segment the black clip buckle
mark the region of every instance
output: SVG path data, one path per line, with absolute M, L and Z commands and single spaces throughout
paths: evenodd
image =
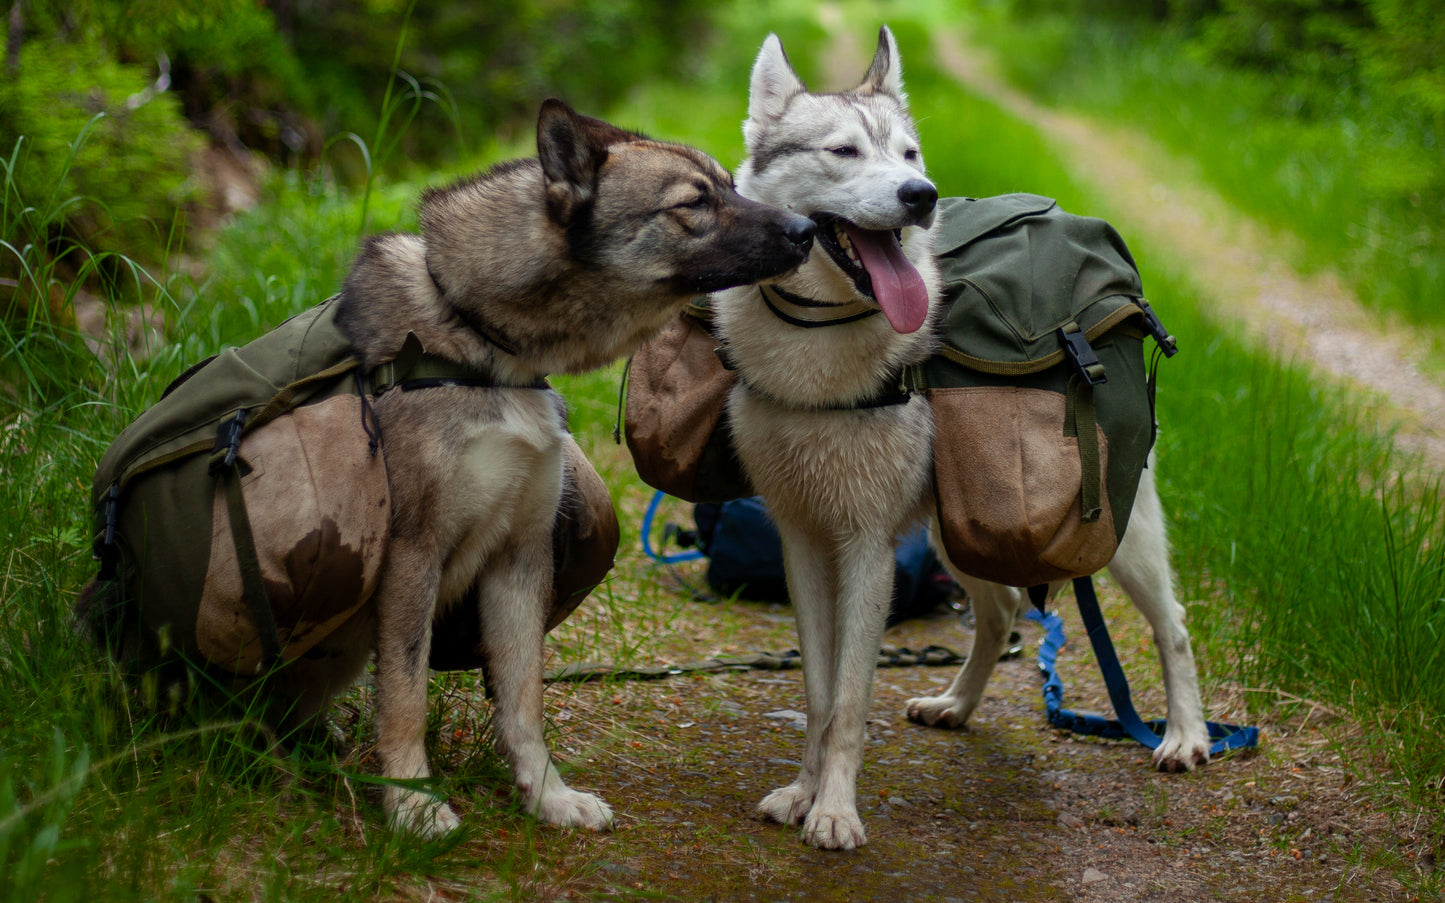
M 221 470 L 234 466 L 239 452 L 239 446 L 247 414 L 243 408 L 232 417 L 220 422 L 217 429 L 217 438 L 208 467 L 208 475 L 214 476 Z
M 112 483 L 103 498 L 104 520 L 105 525 L 102 543 L 103 546 L 114 546 L 115 535 L 118 528 L 118 503 L 120 492 L 118 483 Z
M 1089 385 L 1097 385 L 1108 382 L 1104 366 L 1088 342 L 1083 332 L 1076 323 L 1071 322 L 1058 330 L 1065 355 Z
M 1145 299 L 1139 298 L 1138 304 L 1143 312 L 1145 327 L 1166 358 L 1174 356 L 1178 351 L 1177 340 L 1165 328 L 1154 310 Z

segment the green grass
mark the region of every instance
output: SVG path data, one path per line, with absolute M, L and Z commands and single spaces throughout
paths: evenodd
M 1367 304 L 1430 327 L 1445 327 L 1445 313 L 1436 301 L 1445 291 L 1445 181 L 1437 138 L 1426 116 L 1411 105 L 1357 85 L 1227 69 L 1207 60 L 1181 35 L 1104 23 L 1043 18 L 988 21 L 986 38 L 1015 80 L 1046 102 L 1095 113 L 1113 121 L 1141 128 L 1163 144 L 1197 162 L 1203 176 L 1234 204 L 1269 226 L 1302 239 L 1299 263 L 1310 269 L 1338 269 Z
M 436 845 L 387 834 L 374 799 L 375 763 L 308 747 L 280 756 L 244 709 L 168 719 L 122 682 L 68 629 L 72 593 L 90 574 L 85 503 L 93 465 L 114 434 L 183 367 L 227 344 L 239 344 L 335 291 L 355 250 L 363 200 L 322 182 L 284 174 L 268 186 L 269 201 L 219 234 L 199 283 L 176 273 L 147 274 L 115 256 L 102 263 L 128 282 L 118 290 L 164 312 L 168 341 L 147 359 L 130 354 L 118 329 L 94 355 L 67 322 L 79 283 L 36 253 L 35 229 L 52 210 L 31 210 L 7 179 L 1 252 L 23 261 L 36 284 L 59 286 L 63 300 L 54 316 L 44 307 L 0 336 L 0 509 L 6 512 L 0 572 L 0 899 L 375 899 L 464 880 L 476 898 L 507 898 L 526 885 L 528 821 L 486 792 L 506 783 L 482 736 L 453 745 L 448 731 L 485 713 L 433 711 L 434 743 L 445 745 L 449 786 L 477 789 L 467 834 Z M 1140 260 L 1154 305 L 1179 337 L 1184 353 L 1161 367 L 1162 491 L 1173 521 L 1177 561 L 1206 678 L 1213 687 L 1250 685 L 1321 699 L 1376 729 L 1377 751 L 1416 802 L 1438 801 L 1445 721 L 1440 635 L 1445 628 L 1445 570 L 1438 486 L 1415 475 L 1376 432 L 1369 408 L 1254 350 L 1195 307 L 1206 295 L 1159 246 L 1118 222 Z M 1075 212 L 1108 211 L 1030 127 L 951 85 L 931 63 L 922 26 L 895 19 L 930 169 L 945 193 L 978 195 L 1023 190 L 1056 196 Z M 801 14 L 763 20 L 741 16 L 721 38 L 711 87 L 680 90 L 661 80 L 634 93 L 613 119 L 706 147 L 730 165 L 739 159 L 748 67 L 766 30 L 779 30 L 803 74 L 817 74 L 821 32 Z M 608 436 L 616 413 L 617 370 L 556 380 L 571 404 L 573 426 L 619 499 L 643 492 Z M 599 595 L 598 634 L 564 650 L 568 656 L 646 661 L 654 634 L 602 635 L 636 606 L 665 625 L 678 598 L 657 580 L 635 590 L 619 582 Z M 417 184 L 375 185 L 367 204 L 372 229 L 409 228 Z M 524 835 L 508 856 L 471 841 L 498 824 Z M 457 703 L 475 698 L 467 674 L 438 679 L 434 691 Z M 353 736 L 366 740 L 370 700 L 359 691 Z M 625 516 L 623 543 L 636 547 L 636 523 Z M 858 28 L 871 50 L 872 23 Z
M 131 688 L 70 629 L 69 608 L 74 592 L 90 575 L 88 499 L 90 474 L 109 440 L 186 365 L 228 343 L 240 343 L 335 290 L 354 250 L 360 202 L 292 181 L 273 186 L 280 199 L 224 231 L 210 257 L 211 274 L 201 285 L 174 274 L 148 274 L 123 256 L 72 252 L 82 277 L 105 268 L 128 277 L 128 285 L 110 278 L 82 281 L 38 251 L 54 211 L 32 206 L 6 178 L 4 252 L 41 296 L 56 295 L 60 304 L 32 306 L 28 320 L 6 322 L 0 336 L 3 388 L 0 392 L 0 509 L 6 512 L 0 582 L 0 900 L 135 900 L 221 898 L 293 899 L 324 888 L 328 899 L 370 900 L 481 867 L 451 850 L 465 838 L 429 845 L 386 834 L 366 788 L 375 784 L 373 766 L 309 748 L 282 756 L 247 707 L 218 705 L 170 718 L 143 685 Z M 92 352 L 71 324 L 70 311 L 83 285 L 141 299 L 163 314 L 168 340 L 149 357 L 134 356 L 118 326 Z M 373 209 L 402 221 L 415 189 L 374 194 Z M 494 781 L 496 762 L 488 755 L 479 773 Z

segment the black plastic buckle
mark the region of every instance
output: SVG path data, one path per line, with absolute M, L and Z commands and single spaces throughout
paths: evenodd
M 1145 299 L 1139 298 L 1138 303 L 1143 313 L 1146 329 L 1154 340 L 1166 358 L 1174 356 L 1178 351 L 1177 340 L 1163 326 L 1156 313 Z
M 1088 342 L 1083 332 L 1077 324 L 1072 322 L 1059 329 L 1059 333 L 1066 356 L 1088 384 L 1092 386 L 1108 382 L 1104 366 Z
M 243 408 L 232 417 L 222 421 L 217 427 L 217 438 L 208 467 L 208 474 L 214 476 L 221 470 L 233 467 L 237 458 L 242 434 L 247 415 Z
M 102 546 L 113 546 L 118 527 L 118 504 L 120 492 L 118 483 L 112 483 L 106 492 L 102 502 L 104 513 L 104 530 Z

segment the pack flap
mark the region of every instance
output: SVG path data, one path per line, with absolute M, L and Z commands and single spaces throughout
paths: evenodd
M 939 223 L 934 229 L 935 254 L 945 255 L 983 236 L 1020 218 L 1045 213 L 1056 205 L 1056 200 L 1025 192 L 978 199 L 957 197 L 940 199 L 937 208 Z
M 1139 312 L 1135 302 L 1144 295 L 1133 257 L 1116 231 L 1105 220 L 1068 214 L 1048 199 L 1033 195 L 1012 195 L 969 202 L 943 202 L 945 251 L 939 255 L 944 310 L 939 324 L 946 356 L 958 360 L 949 348 L 971 361 L 993 362 L 1014 372 L 1032 372 L 1059 357 L 1059 328 L 1075 322 L 1087 333 L 1097 334 L 1096 326 L 1108 322 L 1106 329 Z
M 335 323 L 336 297 L 299 314 L 241 348 L 228 348 L 169 388 L 162 401 L 148 409 L 122 431 L 103 456 L 93 482 L 92 501 L 96 505 L 112 483 L 123 482 L 139 470 L 208 448 L 214 443 L 216 427 L 221 418 L 242 408 L 257 408 L 271 401 L 283 388 L 344 361 L 352 350 Z

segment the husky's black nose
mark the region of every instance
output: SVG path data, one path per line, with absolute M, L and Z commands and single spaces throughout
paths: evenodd
M 922 179 L 910 179 L 902 184 L 897 191 L 898 198 L 908 211 L 910 215 L 920 220 L 926 217 L 933 211 L 938 199 L 937 188 L 931 183 Z
M 796 246 L 805 248 L 812 242 L 816 229 L 815 223 L 810 218 L 794 215 L 785 223 L 783 229 L 785 237 Z

